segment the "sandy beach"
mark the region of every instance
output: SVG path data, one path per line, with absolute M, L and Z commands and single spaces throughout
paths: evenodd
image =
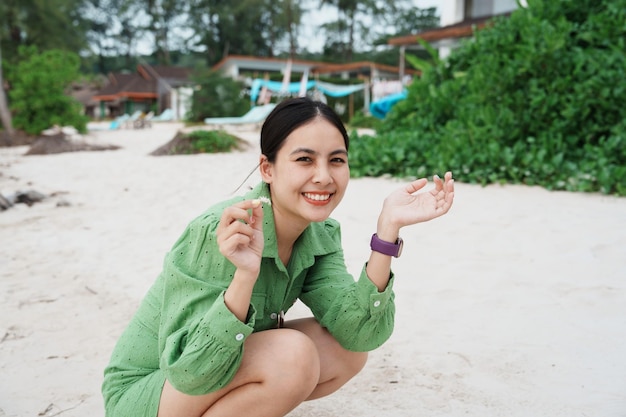
M 537 187 L 468 185 L 457 172 L 456 201 L 448 216 L 403 230 L 404 255 L 393 263 L 397 309 L 395 334 L 384 346 L 371 353 L 366 369 L 335 395 L 299 406 L 289 417 L 437 417 L 441 416 L 518 417 L 626 417 L 626 199 L 596 194 L 552 192 Z M 103 417 L 102 373 L 117 339 L 160 270 L 164 256 L 189 221 L 213 204 L 231 196 L 258 162 L 258 131 L 241 129 L 235 131 L 252 145 L 247 150 L 232 153 L 150 157 L 149 153 L 172 139 L 182 125 L 164 122 L 149 129 L 94 130 L 84 139 L 94 143 L 120 145 L 120 150 L 25 156 L 26 147 L 0 148 L 0 193 L 34 189 L 51 197 L 30 207 L 20 203 L 0 214 L 0 417 Z M 391 178 L 352 179 L 344 200 L 332 217 L 340 220 L 348 269 L 356 275 L 369 254 L 369 243 L 384 196 L 403 184 Z M 306 307 L 297 304 L 286 319 L 307 315 Z M 239 192 L 260 181 L 255 172 Z

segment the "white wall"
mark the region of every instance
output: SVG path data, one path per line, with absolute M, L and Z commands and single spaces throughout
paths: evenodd
M 440 26 L 449 26 L 464 20 L 465 0 L 441 0 L 438 4 L 438 10 L 440 14 Z M 517 8 L 517 4 L 515 0 L 474 0 L 475 3 L 473 12 L 479 14 L 476 17 L 487 15 L 493 15 L 500 14 L 512 11 Z M 449 55 L 456 42 L 449 42 L 439 46 L 440 57 L 444 58 Z M 522 0 L 521 3 L 525 8 L 527 5 L 526 0 Z
M 495 0 L 492 14 L 500 14 L 512 11 L 516 9 L 517 9 L 517 5 L 516 0 Z

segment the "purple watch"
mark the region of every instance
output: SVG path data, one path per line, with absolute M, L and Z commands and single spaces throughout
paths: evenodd
M 390 256 L 397 257 L 401 255 L 403 247 L 403 241 L 400 237 L 393 243 L 382 240 L 378 238 L 377 234 L 373 234 L 371 240 L 370 244 L 371 250 Z

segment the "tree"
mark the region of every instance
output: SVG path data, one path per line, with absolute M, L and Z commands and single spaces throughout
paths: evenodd
M 1 41 L 0 44 L 0 121 L 4 127 L 7 134 L 11 137 L 14 135 L 14 131 L 12 123 L 12 119 L 10 111 L 8 107 L 5 91 L 2 67 L 2 54 Z
M 292 0 L 243 0 L 236 2 L 221 0 L 192 0 L 192 8 L 194 12 L 189 15 L 190 26 L 194 34 L 191 49 L 205 52 L 208 66 L 214 64 L 224 57 L 230 54 L 250 55 L 270 57 L 279 55 L 283 53 L 296 54 L 298 49 L 297 34 L 304 11 L 298 3 Z
M 78 52 L 86 47 L 85 29 L 85 21 L 82 17 L 83 0 L 51 0 L 47 1 L 27 0 L 3 0 L 0 4 L 0 50 L 2 54 L 0 61 L 0 118 L 8 134 L 13 136 L 13 126 L 20 128 L 19 122 L 13 122 L 11 111 L 13 104 L 6 96 L 5 88 L 13 88 L 15 77 L 19 75 L 19 49 L 23 46 L 29 45 L 44 50 L 55 48 Z
M 84 14 L 89 17 L 87 21 L 88 26 L 86 35 L 92 52 L 96 58 L 96 64 L 94 70 L 101 73 L 106 73 L 113 70 L 132 68 L 136 62 L 135 58 L 139 41 L 147 30 L 146 23 L 149 19 L 145 11 L 144 5 L 139 0 L 86 0 L 85 10 Z M 123 59 L 110 59 L 120 57 Z
M 45 1 L 31 0 L 3 0 L 0 4 L 0 38 L 5 57 L 11 64 L 17 56 L 19 47 L 23 45 L 33 45 L 41 50 L 45 50 L 54 48 L 72 51 L 77 53 L 87 47 L 85 33 L 86 29 L 85 20 L 82 16 L 84 0 L 49 0 Z
M 30 134 L 38 134 L 43 130 L 54 125 L 70 125 L 82 132 L 86 131 L 87 116 L 82 115 L 81 105 L 66 93 L 72 82 L 78 78 L 80 62 L 77 55 L 70 52 L 58 50 L 50 50 L 39 53 L 35 47 L 21 47 L 19 51 L 19 59 L 12 82 L 12 88 L 9 94 L 14 115 L 13 121 L 16 128 L 21 129 Z
M 393 37 L 405 36 L 406 35 L 417 34 L 426 30 L 438 27 L 440 18 L 437 14 L 437 9 L 433 7 L 424 9 L 413 7 L 406 9 L 402 8 L 394 10 L 390 10 L 386 16 L 386 20 L 392 23 L 388 26 L 394 29 L 392 33 L 384 33 L 372 42 L 373 45 L 387 45 L 388 40 Z
M 327 58 L 348 62 L 352 61 L 356 50 L 370 49 L 370 45 L 381 44 L 380 40 L 386 35 L 391 36 L 399 35 L 406 30 L 412 31 L 418 28 L 432 27 L 437 25 L 434 15 L 435 9 L 428 9 L 427 16 L 433 15 L 428 21 L 423 20 L 421 10 L 413 6 L 410 0 L 390 0 L 386 1 L 374 0 L 320 0 L 320 7 L 329 6 L 335 7 L 338 12 L 338 20 L 325 23 L 322 27 L 326 34 L 327 38 L 324 54 Z M 388 33 L 389 28 L 394 29 L 393 33 Z M 398 21 L 402 24 L 398 31 Z
M 208 117 L 216 117 L 242 115 L 250 108 L 249 100 L 241 96 L 242 85 L 229 77 L 225 77 L 218 72 L 208 71 L 203 71 L 201 75 L 196 75 L 196 82 L 198 87 L 194 92 L 192 100 L 192 107 L 188 120 L 201 121 Z
M 362 2 L 355 0 L 321 0 L 320 7 L 327 5 L 331 5 L 336 7 L 339 13 L 338 19 L 334 22 L 325 23 L 322 27 L 327 32 L 328 41 L 324 51 L 325 54 L 331 55 L 333 50 L 338 51 L 343 61 L 351 61 L 354 49 L 354 41 L 355 31 L 358 24 L 357 18 L 359 6 L 367 8 L 376 2 L 370 0 Z
M 154 43 L 156 59 L 159 64 L 167 65 L 171 65 L 171 60 L 170 53 L 172 46 L 172 35 L 174 30 L 184 31 L 187 25 L 187 21 L 186 17 L 193 12 L 190 8 L 190 2 L 182 0 L 140 0 L 148 14 L 150 21 L 147 27 L 154 37 Z

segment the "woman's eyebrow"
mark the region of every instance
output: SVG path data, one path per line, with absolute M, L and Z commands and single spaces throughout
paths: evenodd
M 304 153 L 312 155 L 315 155 L 319 153 L 309 148 L 302 148 L 302 147 L 296 149 L 289 154 L 292 155 L 300 153 Z M 349 153 L 344 149 L 339 149 L 332 151 L 329 155 L 334 155 L 341 154 L 346 155 Z
M 300 147 L 302 148 L 298 148 L 291 152 L 290 155 L 293 155 L 299 153 L 313 154 L 311 155 L 318 153 L 313 150 L 308 148 L 306 148 Z

